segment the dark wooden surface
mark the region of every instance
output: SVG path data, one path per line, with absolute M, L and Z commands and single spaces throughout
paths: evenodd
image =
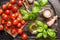
M 55 9 L 57 15 L 60 17 L 60 0 L 49 0 L 53 5 Z
M 58 17 L 58 21 L 57 32 L 58 34 L 56 40 L 60 40 L 60 0 L 49 0 L 49 2 L 51 2 L 55 10 L 55 11 L 59 18 Z M 0 40 L 21 40 L 20 37 L 15 38 L 15 39 L 11 37 L 11 36 L 7 34 L 3 31 L 1 32 L 0 33 Z M 30 39 L 30 38 L 27 40 L 37 40 L 33 38 L 34 39 Z M 50 40 L 48 39 L 38 39 L 41 40 Z M 0 2 L 2 1 L 4 0 L 0 0 Z M 4 2 L 6 2 L 5 0 Z M 0 4 L 1 6 L 1 2 Z M 9 0 L 7 0 L 7 1 L 8 1 Z

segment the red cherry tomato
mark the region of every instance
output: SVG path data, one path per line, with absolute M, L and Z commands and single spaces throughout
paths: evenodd
M 13 23 L 13 25 L 17 25 L 18 24 L 18 20 L 14 20 Z
M 10 10 L 6 10 L 5 12 L 7 15 L 10 14 Z
M 10 0 L 11 5 L 12 4 L 15 4 L 16 0 Z
M 22 20 L 21 23 L 23 25 L 26 23 L 25 20 Z
M 17 33 L 21 35 L 23 32 L 23 30 L 19 28 L 17 32 L 19 32 Z
M 24 5 L 23 4 L 22 1 L 18 1 L 17 5 L 20 6 Z
M 1 8 L 0 10 L 0 14 L 3 14 L 3 10 Z
M 18 15 L 17 19 L 20 23 L 22 19 L 22 17 L 19 13 L 19 17 Z
M 11 14 L 10 17 L 11 19 L 15 19 L 16 17 L 16 15 L 15 14 Z
M 15 12 L 16 17 L 20 16 L 19 15 L 18 11 L 16 14 Z
M 16 29 L 14 27 L 11 31 L 11 32 L 13 35 L 16 34 Z
M 9 27 L 7 26 L 4 28 L 7 30 L 9 30 Z
M 3 11 L 4 10 L 6 10 L 6 5 L 4 3 L 2 6 Z
M 21 28 L 22 24 L 21 26 L 21 23 L 18 23 L 17 26 L 19 28 Z
M 2 18 L 6 20 L 8 20 L 8 15 L 4 14 L 2 14 Z
M 5 24 L 5 20 L 1 20 L 1 23 L 4 24 Z
M 3 25 L 0 25 L 0 31 L 4 30 L 4 29 Z
M 21 19 L 21 18 L 17 18 L 17 19 L 20 23 Z
M 25 40 L 29 37 L 28 36 L 27 34 L 22 34 L 22 39 Z
M 8 4 L 7 8 L 8 6 L 8 9 L 12 9 L 12 4 Z
M 14 7 L 13 5 L 12 10 L 15 14 L 18 10 L 19 9 L 15 6 Z
M 11 21 L 8 21 L 7 24 L 7 26 L 11 26 L 12 25 Z

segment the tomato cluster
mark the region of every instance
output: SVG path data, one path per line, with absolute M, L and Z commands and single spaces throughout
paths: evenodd
M 4 30 L 5 28 L 6 31 L 11 30 L 11 34 L 13 34 L 13 35 L 17 33 L 21 35 L 22 35 L 22 39 L 25 39 L 23 38 L 27 39 L 27 35 L 22 32 L 24 31 L 20 28 L 27 22 L 24 20 L 23 21 L 21 14 L 19 12 L 18 7 L 21 7 L 23 4 L 24 3 L 20 0 L 18 0 L 17 5 L 19 6 L 15 6 L 16 2 L 16 0 L 10 0 L 10 2 L 6 4 L 2 4 L 1 8 L 3 9 L 0 9 L 0 18 L 1 16 L 0 21 L 0 31 Z

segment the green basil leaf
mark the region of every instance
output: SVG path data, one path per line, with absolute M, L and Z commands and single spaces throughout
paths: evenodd
M 47 31 L 45 29 L 43 32 L 43 37 L 46 38 L 47 38 Z
M 48 25 L 46 24 L 44 24 L 44 28 L 47 29 L 48 29 Z
M 38 7 L 33 7 L 32 9 L 32 13 L 38 13 L 40 10 L 40 8 Z
M 49 31 L 54 32 L 54 30 L 53 29 L 49 29 L 46 31 L 51 32 Z
M 43 32 L 44 28 L 40 27 L 38 29 L 37 27 L 37 32 Z
M 47 30 L 48 35 L 52 38 L 56 38 L 56 34 L 54 30 L 50 29 Z
M 53 34 L 52 38 L 56 38 L 56 33 L 54 31 Z
M 30 20 L 34 20 L 36 18 L 33 16 L 36 16 L 31 13 L 30 15 L 29 13 L 29 18 Z
M 23 17 L 24 20 L 29 20 L 29 14 L 25 14 Z
M 31 20 L 35 20 L 38 16 L 37 15 L 39 14 L 34 13 L 30 13 L 29 16 L 30 21 Z
M 48 2 L 48 0 L 40 0 L 38 1 L 41 6 L 45 6 Z
M 41 38 L 42 37 L 42 33 L 38 33 L 36 37 L 37 38 Z
M 34 1 L 34 6 L 39 7 L 40 6 L 38 2 L 36 1 Z
M 26 10 L 21 9 L 19 10 L 22 15 L 24 15 L 28 13 Z
M 40 21 L 36 20 L 35 22 L 38 26 L 43 27 L 44 25 L 44 23 Z

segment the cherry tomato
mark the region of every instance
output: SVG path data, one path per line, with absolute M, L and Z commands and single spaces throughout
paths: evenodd
M 11 21 L 8 21 L 7 24 L 7 26 L 11 26 L 12 25 Z
M 22 20 L 22 17 L 19 13 L 19 17 L 18 15 L 17 19 L 19 22 Z
M 0 25 L 0 30 L 1 32 L 4 28 L 3 25 Z
M 22 24 L 21 26 L 21 23 L 18 23 L 17 26 L 19 28 L 21 28 Z
M 15 4 L 16 0 L 10 0 L 11 5 L 12 4 Z
M 0 10 L 0 14 L 3 14 L 3 10 L 1 8 Z
M 4 24 L 5 24 L 5 20 L 1 20 L 1 23 Z
M 7 30 L 9 30 L 9 27 L 7 26 L 4 28 Z
M 18 11 L 16 14 L 15 12 L 16 17 L 20 16 L 19 15 Z
M 15 14 L 11 14 L 10 17 L 11 19 L 15 19 L 16 17 L 16 15 Z
M 2 6 L 3 11 L 4 10 L 6 10 L 6 5 L 4 3 Z
M 14 20 L 13 23 L 13 25 L 17 25 L 18 24 L 18 20 Z
M 18 1 L 17 5 L 20 6 L 24 5 L 23 4 L 22 1 Z
M 12 9 L 12 4 L 8 4 L 7 8 L 8 6 L 8 9 Z
M 23 25 L 26 23 L 25 20 L 22 20 L 21 23 Z
M 18 17 L 17 20 L 20 22 L 22 19 Z
M 13 5 L 12 10 L 15 14 L 18 10 L 19 9 L 15 6 L 14 7 Z
M 6 10 L 5 12 L 7 15 L 10 14 L 10 10 Z
M 8 20 L 8 15 L 4 14 L 2 14 L 2 18 L 6 20 Z
M 13 35 L 16 34 L 16 29 L 14 27 L 11 31 L 11 32 Z
M 23 30 L 19 28 L 17 32 L 19 32 L 17 33 L 21 35 L 23 32 Z
M 22 39 L 25 40 L 29 37 L 28 36 L 27 34 L 22 34 Z

